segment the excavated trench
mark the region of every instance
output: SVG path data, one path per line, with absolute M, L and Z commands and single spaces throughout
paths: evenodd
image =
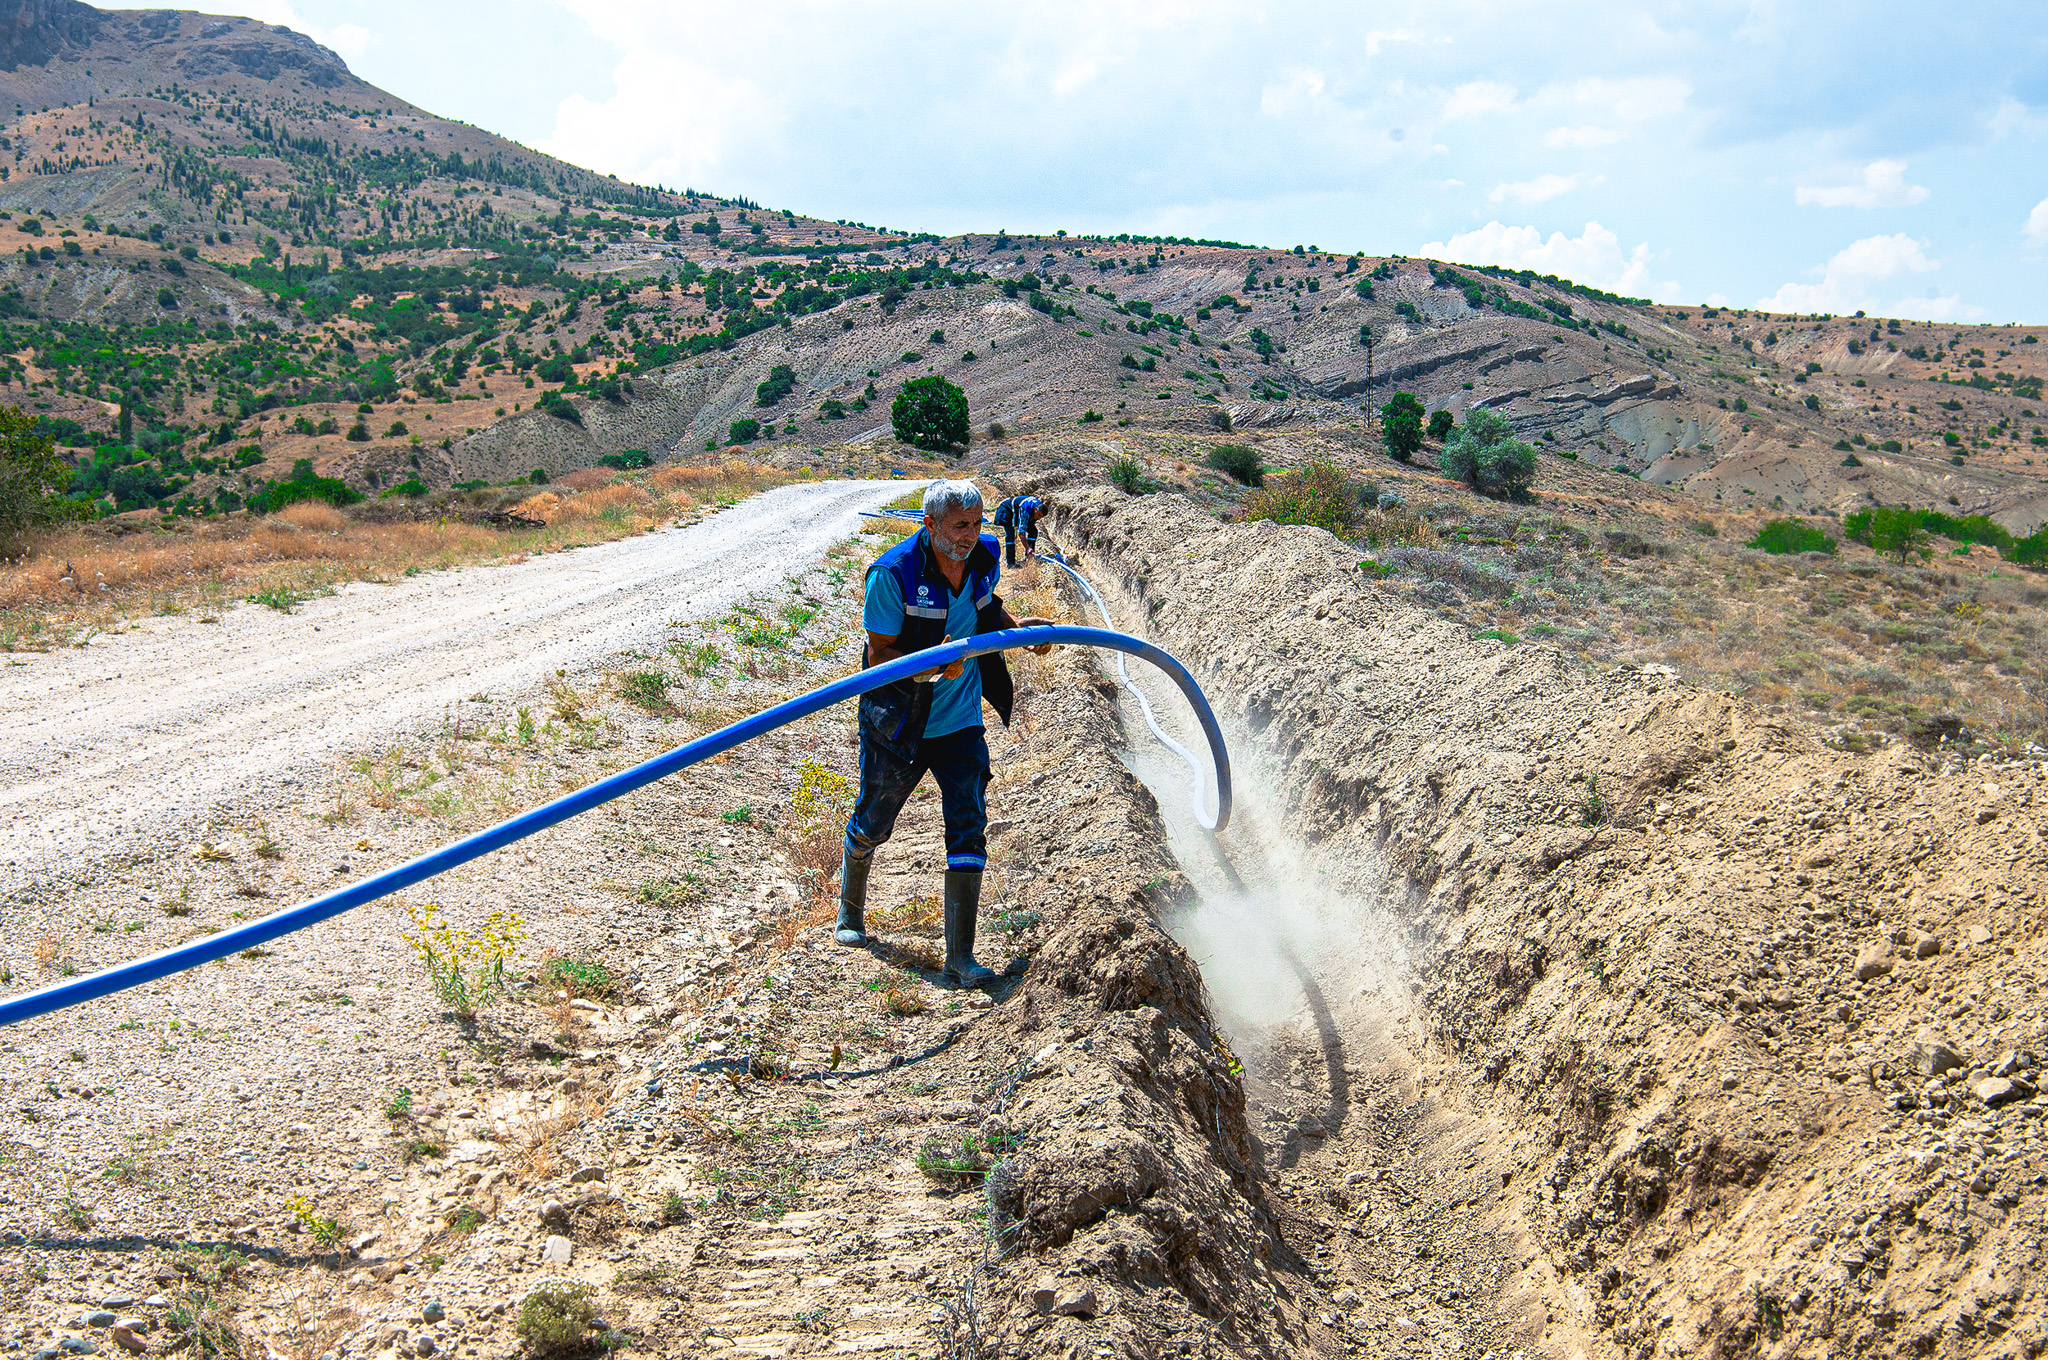
M 1117 701 L 1128 743 L 1119 758 L 1156 798 L 1169 851 L 1189 886 L 1160 922 L 1201 970 L 1209 1012 L 1240 1060 L 1254 1160 L 1274 1211 L 1275 1230 L 1318 1287 L 1307 1310 L 1328 1328 L 1316 1349 L 1362 1349 L 1372 1354 L 1506 1355 L 1537 1345 L 1546 1330 L 1546 1310 L 1534 1290 L 1502 1291 L 1516 1271 L 1517 1244 L 1500 1223 L 1459 1211 L 1496 1197 L 1501 1185 L 1469 1165 L 1486 1132 L 1481 1121 L 1430 1096 L 1425 1075 L 1427 1026 L 1409 985 L 1415 970 L 1400 910 L 1407 886 L 1378 853 L 1331 869 L 1286 826 L 1285 766 L 1260 734 L 1232 711 L 1223 718 L 1237 780 L 1237 812 L 1222 835 L 1206 830 L 1198 805 L 1214 784 L 1153 736 L 1134 697 L 1123 691 Z M 1204 752 L 1202 734 L 1162 676 L 1136 665 L 1128 679 L 1147 695 L 1155 721 L 1186 750 Z M 1123 571 L 1091 573 L 1117 626 L 1129 629 L 1149 611 Z M 1224 709 L 1238 696 L 1210 695 Z
M 1354 555 L 1325 532 L 1260 523 L 1223 525 L 1179 499 L 1063 488 L 1053 530 L 1102 592 L 1118 626 L 1163 644 L 1192 669 L 1225 721 L 1238 774 L 1238 814 L 1221 838 L 1200 831 L 1190 812 L 1188 769 L 1123 712 L 1127 766 L 1153 793 L 1179 873 L 1153 914 L 1201 976 L 1182 1028 L 1215 1026 L 1241 1060 L 1243 1138 L 1207 1140 L 1263 1238 L 1213 1268 L 1247 1272 L 1276 1322 L 1257 1349 L 1286 1354 L 1599 1355 L 1979 1354 L 2002 1337 L 2027 1356 L 2048 1336 L 2035 1275 L 2043 1258 L 2046 1098 L 2024 1104 L 2044 1035 L 2037 988 L 1997 990 L 2042 960 L 2043 770 L 2022 760 L 1985 777 L 1904 747 L 1861 757 L 1826 749 L 1804 730 L 1657 674 L 1581 670 L 1556 651 L 1483 641 L 1359 575 Z M 1925 1056 L 1951 1042 L 1965 1066 L 1928 1082 Z M 1154 710 L 1180 711 L 1154 682 Z

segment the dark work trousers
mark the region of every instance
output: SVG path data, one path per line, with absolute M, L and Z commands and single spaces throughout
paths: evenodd
M 1006 565 L 1014 569 L 1020 565 L 1016 550 L 1018 531 L 1014 524 L 1006 522 L 1003 526 L 1005 535 L 1005 549 Z M 1035 524 L 1023 530 L 1025 546 L 1025 558 L 1029 558 L 1035 553 L 1037 535 Z
M 986 864 L 986 788 L 992 776 L 983 727 L 977 726 L 940 736 L 922 738 L 915 761 L 904 761 L 862 733 L 860 744 L 860 784 L 857 802 L 847 828 L 844 850 L 855 859 L 865 859 L 890 838 L 903 804 L 928 770 L 933 776 L 942 796 L 948 871 L 982 872 Z

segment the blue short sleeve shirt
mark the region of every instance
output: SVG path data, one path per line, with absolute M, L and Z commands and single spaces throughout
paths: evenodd
M 932 738 L 982 725 L 982 690 L 979 666 L 969 661 L 958 678 L 936 680 L 931 707 L 923 735 Z M 891 571 L 871 567 L 866 579 L 863 625 L 867 631 L 888 637 L 902 634 L 905 620 L 902 586 Z M 955 640 L 973 636 L 977 626 L 977 613 L 972 596 L 964 589 L 948 596 L 947 638 Z

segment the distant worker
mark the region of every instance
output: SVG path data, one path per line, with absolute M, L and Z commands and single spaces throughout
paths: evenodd
M 959 986 L 984 986 L 998 977 L 972 957 L 985 862 L 986 788 L 992 776 L 981 711 L 984 697 L 1008 725 L 1014 688 L 1003 656 L 997 653 L 977 658 L 972 669 L 958 661 L 862 695 L 859 707 L 859 794 L 845 834 L 836 941 L 849 946 L 865 944 L 864 906 L 875 849 L 891 837 L 901 807 L 928 770 L 941 793 L 947 854 L 944 882 L 945 976 Z M 1022 626 L 1050 625 L 1050 618 L 1014 619 L 994 592 L 1000 576 L 993 535 L 983 533 L 982 494 L 970 480 L 932 482 L 923 496 L 923 528 L 884 554 L 868 569 L 863 623 L 868 635 L 864 666 L 871 667 L 945 642 Z M 1049 644 L 1029 649 L 1042 655 Z
M 1050 504 L 1031 494 L 1009 497 L 998 505 L 992 523 L 1005 532 L 1005 561 L 1012 569 L 1019 566 L 1016 550 L 1018 535 L 1024 537 L 1026 561 L 1033 556 L 1038 535 L 1038 521 Z

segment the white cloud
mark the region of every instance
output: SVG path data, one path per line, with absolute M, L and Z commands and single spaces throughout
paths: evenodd
M 1939 296 L 1901 299 L 1883 305 L 1883 315 L 1909 319 L 1946 322 L 1951 321 L 1959 322 L 1978 320 L 1988 315 L 1986 309 L 1980 306 L 1963 303 L 1958 295 Z
M 599 102 L 577 92 L 560 101 L 553 135 L 538 144 L 538 149 L 568 162 L 672 187 L 694 187 L 731 172 L 740 147 L 773 132 L 786 121 L 786 113 L 746 78 L 644 46 L 623 56 L 615 71 L 615 93 Z
M 1458 86 L 1453 90 L 1442 111 L 1442 116 L 1446 120 L 1478 116 L 1508 111 L 1513 107 L 1516 93 L 1515 87 L 1489 81 L 1475 81 Z
M 1865 167 L 1860 184 L 1840 186 L 1797 186 L 1795 196 L 1798 206 L 1872 208 L 1909 206 L 1923 201 L 1930 195 L 1927 187 L 1905 183 L 1906 162 L 1899 160 L 1878 160 Z
M 1683 296 L 1678 283 L 1651 281 L 1651 250 L 1646 242 L 1625 253 L 1616 234 L 1595 222 L 1587 222 L 1581 235 L 1574 238 L 1555 231 L 1546 239 L 1535 226 L 1507 226 L 1495 220 L 1481 228 L 1452 236 L 1448 242 L 1433 242 L 1418 248 L 1423 256 L 1470 264 L 1493 264 L 1551 274 L 1626 294 L 1673 302 Z
M 1547 88 L 1542 94 L 1553 97 L 1562 94 L 1579 103 L 1605 106 L 1614 118 L 1626 124 L 1638 123 L 1678 112 L 1684 108 L 1692 90 L 1689 83 L 1677 77 L 1635 77 L 1619 80 L 1598 77 L 1578 80 L 1567 86 Z
M 2025 234 L 2038 243 L 2048 244 L 2048 199 L 2044 199 L 2032 209 L 2024 228 Z
M 1937 270 L 1940 262 L 1929 259 L 1924 252 L 1926 243 L 1900 233 L 1859 239 L 1838 252 L 1822 266 L 1809 272 L 1820 276 L 1816 283 L 1785 283 L 1775 294 L 1756 303 L 1760 310 L 1799 313 L 1844 313 L 1859 310 L 1880 310 L 1873 285 L 1880 280 Z M 1962 307 L 1959 299 L 1918 299 L 1923 306 Z M 1893 314 L 1922 314 L 1896 312 L 1904 303 L 1889 305 Z
M 1577 174 L 1569 175 L 1546 174 L 1527 181 L 1499 184 L 1488 193 L 1489 200 L 1496 203 L 1511 199 L 1517 203 L 1532 204 L 1544 202 L 1580 187 L 1582 183 L 1598 183 L 1602 177 L 1595 177 L 1589 180 Z
M 1426 36 L 1422 30 L 1402 28 L 1389 30 L 1372 29 L 1366 34 L 1364 42 L 1367 57 L 1377 56 L 1383 46 L 1389 43 L 1418 43 L 1424 41 Z
M 1582 148 L 1612 144 L 1620 140 L 1621 133 L 1595 125 L 1553 128 L 1543 136 L 1544 146 L 1555 148 L 1569 147 Z

